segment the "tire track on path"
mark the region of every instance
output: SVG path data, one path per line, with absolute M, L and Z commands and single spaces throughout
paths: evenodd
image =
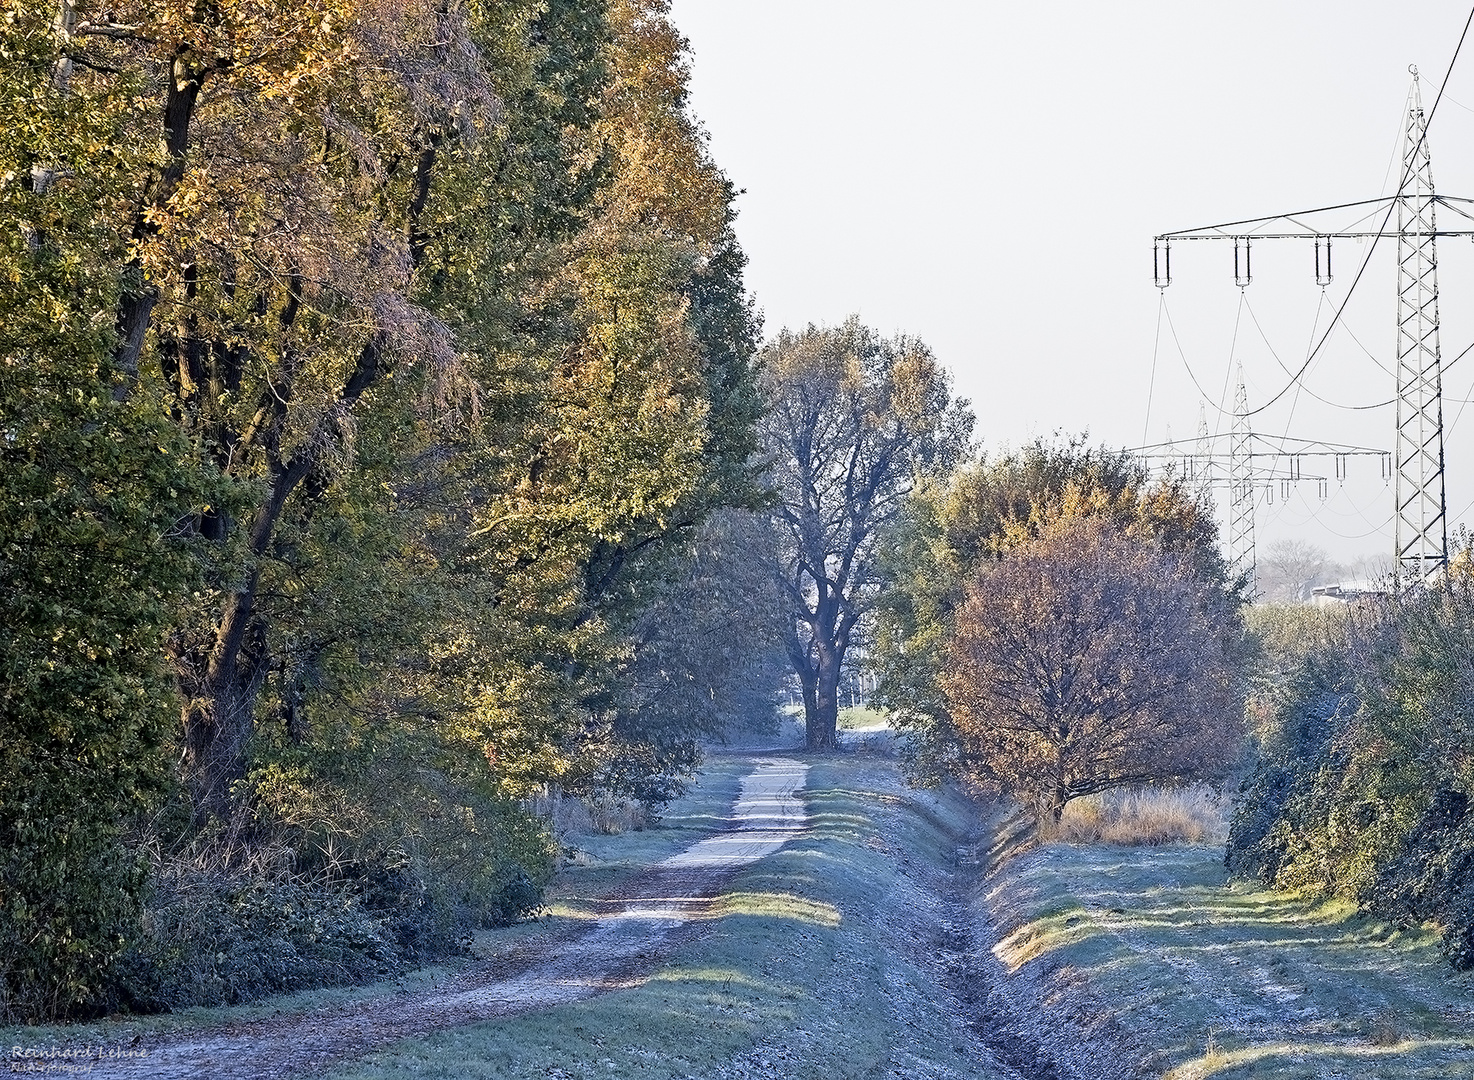
M 802 793 L 809 766 L 788 758 L 764 755 L 744 779 L 724 831 L 695 842 L 594 903 L 600 915 L 586 927 L 570 931 L 544 953 L 509 966 L 506 962 L 483 965 L 428 993 L 373 999 L 322 1011 L 225 1025 L 215 1030 L 143 1039 L 132 1050 L 142 1056 L 123 1061 L 93 1061 L 97 1074 L 128 1080 L 254 1080 L 314 1073 L 396 1041 L 531 1010 L 544 1009 L 638 983 L 657 968 L 661 959 L 710 909 L 734 871 L 776 851 L 807 828 L 808 816 Z

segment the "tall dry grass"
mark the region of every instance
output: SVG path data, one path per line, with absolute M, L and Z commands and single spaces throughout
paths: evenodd
M 1175 788 L 1126 788 L 1074 800 L 1066 807 L 1055 839 L 1068 843 L 1085 844 L 1159 845 L 1174 843 L 1224 843 L 1227 837 L 1229 805 L 1227 797 L 1203 784 Z
M 561 839 L 573 835 L 618 835 L 632 831 L 640 831 L 655 824 L 659 816 L 647 805 L 636 800 L 605 796 L 589 798 L 564 794 L 551 786 L 527 800 L 528 810 L 551 824 L 554 834 Z

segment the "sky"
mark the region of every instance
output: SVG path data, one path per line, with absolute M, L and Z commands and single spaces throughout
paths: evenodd
M 708 130 L 713 155 L 739 189 L 737 234 L 750 260 L 747 279 L 771 335 L 782 327 L 838 323 L 854 312 L 882 333 L 920 336 L 953 373 L 956 391 L 971 400 L 987 453 L 1061 431 L 1123 448 L 1195 436 L 1201 411 L 1211 431 L 1228 430 L 1232 371 L 1241 362 L 1251 409 L 1282 390 L 1343 300 L 1346 312 L 1297 389 L 1253 419 L 1257 432 L 1391 449 L 1394 410 L 1375 406 L 1394 397 L 1395 243 L 1380 243 L 1349 300 L 1346 292 L 1368 249 L 1349 240 L 1336 244 L 1331 286 L 1317 288 L 1308 241 L 1256 243 L 1251 286 L 1234 287 L 1232 246 L 1222 242 L 1174 246 L 1172 287 L 1160 292 L 1152 281 L 1152 237 L 1163 232 L 1375 197 L 1396 188 L 1412 64 L 1430 110 L 1471 11 L 1461 3 L 1348 0 L 1242 0 L 1233 4 L 1146 0 L 1009 3 L 932 0 L 673 0 L 671 17 L 691 45 L 692 110 Z M 1353 459 L 1342 482 L 1330 463 L 1302 462 L 1303 474 L 1328 478 L 1261 492 L 1255 527 L 1261 558 L 1275 541 L 1303 539 L 1344 560 L 1391 555 L 1393 493 L 1377 458 Z M 1435 183 L 1441 195 L 1474 197 L 1474 32 L 1428 128 Z M 1474 354 L 1448 367 L 1444 385 L 1449 526 L 1474 519 L 1474 407 Z M 1474 342 L 1474 240 L 1444 239 L 1438 247 L 1444 363 Z

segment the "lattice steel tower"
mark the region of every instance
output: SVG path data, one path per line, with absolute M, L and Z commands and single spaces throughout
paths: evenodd
M 1229 536 L 1230 577 L 1236 580 L 1242 577 L 1247 582 L 1247 596 L 1256 595 L 1256 563 L 1254 524 L 1256 491 L 1252 454 L 1252 434 L 1249 423 L 1246 388 L 1241 363 L 1238 367 L 1230 448 Z
M 1171 283 L 1170 246 L 1174 240 L 1229 240 L 1233 241 L 1235 281 L 1242 289 L 1251 282 L 1251 244 L 1257 240 L 1301 239 L 1314 241 L 1315 281 L 1323 287 L 1331 283 L 1331 243 L 1333 239 L 1396 239 L 1398 250 L 1396 444 L 1393 454 L 1395 475 L 1394 556 L 1399 583 L 1405 587 L 1427 581 L 1447 564 L 1447 541 L 1436 247 L 1437 237 L 1474 237 L 1474 200 L 1439 195 L 1435 192 L 1417 71 L 1414 66 L 1406 120 L 1402 180 L 1393 196 L 1161 234 L 1155 238 L 1154 267 L 1157 286 L 1164 288 Z M 1437 211 L 1460 218 L 1459 229 L 1437 228 Z M 1333 213 L 1344 222 L 1337 228 L 1322 223 Z M 1242 411 L 1236 404 L 1235 433 Z M 1388 227 L 1395 212 L 1396 231 Z
M 1405 135 L 1403 188 L 1397 203 L 1398 231 L 1398 278 L 1396 500 L 1395 548 L 1399 578 L 1408 584 L 1425 580 L 1446 563 L 1447 541 L 1436 246 L 1435 196 L 1426 126 L 1415 68 Z

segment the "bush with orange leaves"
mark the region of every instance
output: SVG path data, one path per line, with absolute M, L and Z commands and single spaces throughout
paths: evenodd
M 1243 700 L 1236 644 L 1241 633 L 1236 604 L 1222 586 L 1199 575 L 1187 560 L 1146 537 L 1126 535 L 1107 518 L 1064 514 L 1044 524 L 1039 533 L 979 570 L 955 619 L 943 685 L 959 736 L 960 772 L 977 786 L 1011 795 L 1036 809 L 1041 834 L 1051 834 L 1070 800 L 1129 785 L 1222 778 L 1241 739 Z

